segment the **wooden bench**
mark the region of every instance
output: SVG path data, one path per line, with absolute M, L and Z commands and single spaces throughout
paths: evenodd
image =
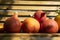
M 37 10 L 41 10 L 45 11 L 48 17 L 52 17 L 53 18 L 57 15 L 59 14 L 55 12 L 59 9 L 60 5 L 60 2 L 58 1 L 14 1 L 10 0 L 12 1 L 0 1 L 0 27 L 3 27 L 5 20 L 10 17 L 16 12 L 18 12 L 19 17 L 20 21 L 25 21 L 23 20 L 29 17 L 31 17 L 32 14 L 33 16 L 36 11 Z M 59 33 L 55 34 L 57 33 L 53 34 L 50 34 L 46 33 L 48 34 L 42 33 L 35 33 L 37 34 L 31 33 L 33 34 L 27 33 L 11 33 L 13 34 L 7 33 L 0 33 L 0 39 L 3 40 L 60 40 L 60 34 Z M 44 35 L 45 35 L 45 36 L 44 37 Z

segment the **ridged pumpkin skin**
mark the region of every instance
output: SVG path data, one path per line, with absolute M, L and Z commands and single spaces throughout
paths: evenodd
M 19 33 L 21 28 L 21 22 L 19 20 L 17 15 L 15 13 L 14 15 L 6 20 L 4 24 L 4 30 L 9 33 Z
M 46 20 L 42 23 L 41 24 L 41 31 L 44 32 L 50 33 L 54 33 L 58 32 L 59 28 L 58 29 L 58 25 L 56 21 L 52 19 L 48 19 Z
M 38 32 L 40 28 L 40 24 L 39 23 L 36 19 L 32 18 L 29 18 L 25 19 L 22 25 L 22 31 L 25 33 L 37 33 Z

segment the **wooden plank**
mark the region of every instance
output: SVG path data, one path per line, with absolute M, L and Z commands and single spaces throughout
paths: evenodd
M 26 36 L 27 38 L 27 36 L 30 37 L 28 36 L 34 37 L 32 36 L 39 37 L 60 37 L 60 33 L 51 33 L 53 34 L 49 33 L 7 33 L 9 34 L 5 33 L 3 33 L 1 34 L 0 32 L 0 37 L 4 35 L 7 35 L 4 37 L 9 37 L 11 35 L 14 37 Z
M 0 11 L 0 14 L 10 15 L 14 15 L 15 12 L 18 12 L 18 15 L 34 15 L 35 12 L 27 11 L 14 11 L 10 10 L 12 11 L 6 11 L 6 12 L 4 11 Z
M 29 17 L 19 17 L 19 20 L 22 21 L 23 21 L 27 18 Z M 4 21 L 8 18 L 10 17 L 3 17 L 0 21 Z
M 30 15 L 31 14 L 32 15 L 36 12 L 32 12 L 24 11 L 20 11 L 19 10 L 18 15 Z M 15 13 L 13 12 L 9 12 L 8 15 L 13 15 Z
M 28 17 L 19 17 L 19 20 L 22 21 L 23 21 L 27 18 L 30 18 Z M 2 17 L 2 19 L 0 19 L 0 21 L 5 21 L 8 20 L 6 19 L 10 17 L 8 17 Z M 56 17 L 47 17 L 50 18 L 54 19 Z
M 30 12 L 26 11 L 28 12 L 18 12 L 18 15 L 29 15 L 33 16 L 35 12 Z M 59 14 L 55 12 L 48 12 L 50 13 L 45 13 L 49 16 L 55 16 Z M 8 12 L 8 15 L 13 15 L 14 13 L 15 12 L 10 13 L 12 12 Z
M 32 4 L 37 5 L 35 4 L 40 5 L 60 5 L 60 2 L 58 1 L 59 2 L 55 1 L 56 2 L 52 1 L 32 1 L 34 2 L 30 1 L 29 2 L 27 1 L 15 1 L 14 5 L 15 4 Z
M 29 39 L 36 40 L 60 40 L 60 33 L 0 33 L 0 40 L 31 40 Z
M 32 40 L 30 39 L 35 40 L 60 40 L 60 37 L 51 37 L 53 38 L 49 37 L 38 37 L 34 36 L 36 37 L 32 36 L 33 37 L 29 36 L 30 37 L 26 36 L 14 37 L 10 35 L 10 37 L 0 37 L 1 40 Z M 3 36 L 5 36 L 4 34 Z
M 58 1 L 9 1 L 11 2 L 7 1 L 9 2 L 6 1 L 6 2 L 2 4 L 25 4 L 28 5 L 26 4 L 31 5 L 60 5 L 60 2 Z M 1 4 L 3 3 L 0 3 Z
M 57 10 L 57 7 L 55 6 L 0 6 L 0 9 L 14 9 L 25 10 Z
M 12 9 L 21 9 L 25 10 L 23 9 L 28 10 L 57 10 L 57 7 L 53 7 L 43 6 L 12 6 Z
M 49 16 L 57 16 L 59 14 L 55 12 L 50 12 L 46 14 Z
M 1 34 L 0 32 L 0 39 L 3 40 L 32 40 L 30 39 L 35 40 L 60 40 L 60 34 L 58 32 L 57 35 L 58 35 L 57 37 L 55 33 L 55 35 L 46 33 L 47 34 L 43 33 L 3 33 Z M 55 36 L 56 37 L 51 37 L 51 36 Z
M 23 16 L 27 16 L 25 15 L 29 16 L 27 15 L 33 16 L 36 11 L 22 11 L 18 10 L 20 11 L 16 10 L 17 11 L 12 10 L 8 10 L 6 11 L 0 10 L 0 14 L 4 15 L 9 15 L 7 16 L 14 15 L 15 12 L 17 12 L 20 17 L 20 15 Z M 49 16 L 55 16 L 59 14 L 55 12 L 54 12 L 47 12 L 45 13 Z M 0 16 L 1 16 L 2 15 L 0 15 Z

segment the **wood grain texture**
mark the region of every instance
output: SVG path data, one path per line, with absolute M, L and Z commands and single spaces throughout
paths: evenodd
M 9 17 L 3 17 L 1 16 L 1 13 L 2 15 L 7 15 L 10 16 L 10 15 L 13 15 L 15 12 L 18 12 L 18 15 L 34 15 L 35 11 L 21 11 L 21 10 L 49 10 L 50 11 L 50 10 L 57 10 L 58 9 L 57 4 L 60 7 L 60 2 L 59 1 L 17 1 L 17 0 L 8 0 L 8 1 L 6 1 L 4 0 L 2 1 L 2 0 L 0 0 L 0 4 L 4 4 L 4 5 L 0 5 L 0 9 L 7 9 L 3 11 L 0 11 L 0 17 L 1 18 L 0 21 L 6 21 L 7 18 L 9 18 Z M 49 33 L 0 33 L 0 40 L 60 40 L 60 33 L 53 33 L 53 34 L 49 34 Z M 55 16 L 59 14 L 55 12 L 52 12 L 52 11 L 49 13 L 47 15 L 49 16 Z M 29 17 L 19 17 L 19 19 L 20 21 L 24 21 L 26 18 L 29 18 Z M 3 28 L 4 25 L 4 23 L 0 23 L 0 28 Z M 5 11 L 9 9 L 14 9 L 13 11 L 12 10 L 11 11 Z M 12 5 L 5 5 L 5 4 L 12 4 Z M 17 9 L 16 11 L 14 11 L 15 9 Z M 13 5 L 14 3 L 15 5 Z M 42 6 L 40 6 L 41 4 Z M 45 6 L 43 6 L 44 4 Z M 48 5 L 50 5 L 49 7 Z M 54 17 L 52 17 L 54 19 Z M 18 10 L 20 10 L 18 11 Z M 23 6 L 22 6 L 23 5 Z M 46 5 L 47 5 L 47 6 Z M 52 6 L 51 5 L 52 5 Z M 54 5 L 54 6 L 53 5 Z
M 3 40 L 59 40 L 60 38 L 60 37 L 59 37 L 60 35 L 58 32 L 57 34 L 56 33 L 54 34 L 42 33 L 3 33 L 1 34 L 0 32 L 0 39 Z M 59 35 L 59 36 L 57 36 L 55 35 L 58 35 Z M 55 36 L 56 37 L 52 37 L 54 36 Z
M 59 1 L 18 1 L 16 0 L 16 1 L 14 1 L 13 0 L 9 2 L 9 1 L 5 1 L 6 3 L 5 4 L 26 4 L 26 5 L 29 4 L 30 5 L 31 4 L 31 5 L 60 5 L 60 2 Z M 1 2 L 0 4 L 2 4 Z M 4 3 L 3 3 L 4 4 Z
M 7 35 L 7 38 L 9 35 L 12 35 L 16 37 L 19 37 L 19 36 L 36 36 L 36 37 L 43 37 L 46 36 L 46 37 L 54 37 L 55 36 L 55 37 L 59 37 L 60 36 L 60 33 L 0 33 L 1 37 L 2 35 Z M 44 35 L 44 36 L 43 36 Z
M 17 11 L 10 10 L 9 12 L 8 10 L 6 15 L 13 15 L 16 11 L 18 14 L 19 15 L 32 15 L 36 12 L 34 11 L 35 12 L 32 11 L 22 11 L 18 10 L 20 11 L 15 10 Z M 0 14 L 4 14 L 5 11 L 0 11 Z
M 26 10 L 57 10 L 57 7 L 55 6 L 0 6 L 0 9 L 15 9 Z
M 25 21 L 23 20 L 30 17 L 19 17 L 20 22 L 21 21 Z M 0 21 L 5 21 L 10 17 L 3 17 Z

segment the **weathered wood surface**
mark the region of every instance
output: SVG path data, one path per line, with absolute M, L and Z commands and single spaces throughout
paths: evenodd
M 6 0 L 0 0 L 0 4 L 25 4 L 28 5 L 26 4 L 31 5 L 60 5 L 60 2 L 58 1 L 19 1 L 15 0 L 17 1 L 11 0 L 12 1 L 8 0 L 4 1 Z M 3 3 L 3 2 L 4 2 L 5 3 Z
M 14 14 L 14 12 L 18 12 L 18 14 L 20 17 L 18 18 L 22 21 L 27 18 L 28 18 L 29 14 L 31 18 L 32 15 L 33 16 L 37 9 L 38 10 L 46 10 L 48 12 L 48 10 L 52 12 L 46 13 L 49 15 L 47 16 L 54 16 L 58 15 L 56 12 L 57 8 L 58 10 L 60 6 L 60 2 L 58 1 L 15 1 L 11 0 L 13 1 L 7 0 L 9 1 L 5 0 L 7 1 L 0 0 L 0 4 L 2 4 L 4 5 L 0 5 L 0 9 L 1 9 L 4 11 L 2 11 L 0 10 L 0 17 L 0 21 L 5 21 L 8 17 L 9 16 Z M 9 10 L 9 9 L 13 9 L 14 10 Z M 22 17 L 20 15 L 24 16 L 25 17 Z M 7 10 L 4 10 L 2 9 L 6 9 Z M 7 16 L 4 16 L 5 14 Z M 57 6 L 58 4 L 58 8 Z M 2 14 L 3 16 L 1 16 Z M 27 16 L 26 18 L 25 16 Z M 4 2 L 5 3 L 3 3 L 3 2 Z M 9 4 L 9 5 L 8 6 L 8 4 Z M 40 5 L 41 5 L 41 6 L 40 7 Z M 53 7 L 53 5 L 54 5 L 54 6 Z M 54 11 L 54 12 L 53 13 L 53 11 Z
M 6 37 L 9 37 L 11 35 L 15 37 L 26 36 L 31 36 L 42 37 L 60 37 L 60 33 L 0 33 L 0 37 L 4 35 L 6 35 Z
M 8 1 L 0 1 L 0 9 L 23 9 L 23 10 L 39 10 L 40 9 L 40 10 L 57 10 L 58 5 L 60 7 L 60 2 L 59 1 L 10 1 L 8 0 Z M 7 4 L 10 4 L 10 5 L 7 5 Z M 3 6 L 2 4 L 4 4 Z M 4 2 L 4 3 L 3 3 Z
M 23 20 L 29 17 L 27 17 L 19 17 L 20 22 L 21 21 L 25 21 Z M 3 17 L 0 21 L 4 21 L 8 18 L 10 17 Z
M 3 15 L 13 15 L 16 11 L 18 14 L 19 15 L 35 15 L 33 14 L 37 11 L 27 11 L 15 10 L 1 10 L 0 13 L 1 15 L 5 14 Z M 54 12 L 50 11 L 52 12 L 47 12 L 45 13 L 51 16 L 55 16 L 59 13 Z
M 12 9 L 23 10 L 57 10 L 57 7 L 55 6 L 0 6 L 0 9 Z M 4 8 L 1 8 L 2 7 Z
M 34 15 L 34 14 L 36 10 L 47 10 L 47 12 L 48 12 L 48 10 L 52 12 L 47 13 L 48 14 L 48 16 L 55 16 L 58 15 L 56 12 L 57 9 L 59 9 L 60 6 L 60 2 L 59 1 L 14 1 L 14 0 L 8 0 L 8 1 L 0 0 L 0 21 L 5 21 L 6 19 L 9 18 L 8 16 L 13 15 L 15 11 L 16 12 L 17 11 L 18 12 L 18 15 L 23 15 L 23 16 L 27 15 L 26 17 L 19 17 L 19 19 L 20 21 L 24 21 L 24 19 L 29 18 L 27 17 L 28 15 L 32 16 L 32 15 Z M 53 34 L 49 34 L 49 33 L 0 33 L 0 40 L 60 40 L 60 33 L 53 33 Z M 0 28 L 3 28 L 4 23 L 0 23 Z M 9 9 L 13 9 L 13 10 L 9 10 Z M 8 16 L 4 16 L 4 15 L 8 15 Z M 6 9 L 6 10 L 3 10 L 3 9 Z M 25 11 L 22 11 L 22 10 L 25 10 Z M 2 6 L 1 4 L 3 4 Z M 3 11 L 1 11 L 2 9 Z M 2 14 L 3 16 L 1 16 Z M 8 5 L 9 4 L 9 5 Z M 54 12 L 53 11 L 54 11 Z M 3 17 L 4 16 L 4 17 Z
M 47 34 L 43 33 L 4 33 L 0 34 L 0 40 L 59 40 L 60 39 L 59 35 L 60 37 L 60 34 L 49 34 L 45 33 Z M 57 38 L 57 36 L 58 36 L 58 37 Z

